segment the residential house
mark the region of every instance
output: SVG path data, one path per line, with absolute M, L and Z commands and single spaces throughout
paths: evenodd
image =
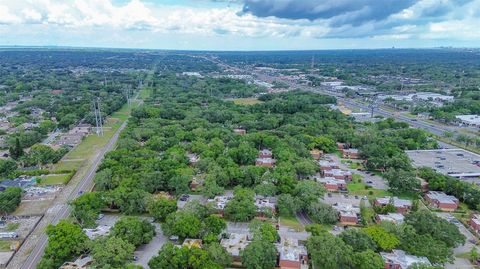
M 383 207 L 393 202 L 393 206 L 397 209 L 397 213 L 404 214 L 408 212 L 411 208 L 413 203 L 409 200 L 403 199 L 401 199 L 397 197 L 381 197 L 383 198 L 378 198 L 373 201 L 373 204 L 378 207 Z
M 323 184 L 323 185 L 327 191 L 335 192 L 340 191 L 347 191 L 347 185 L 346 181 L 342 179 L 338 179 L 331 177 L 328 177 L 324 178 L 318 178 L 317 181 Z
M 320 167 L 321 172 L 322 172 L 334 169 L 339 169 L 339 168 L 338 164 L 331 160 L 321 160 L 318 162 Z
M 469 222 L 469 224 L 472 230 L 473 230 L 478 234 L 480 234 L 480 214 L 473 214 L 470 219 Z
M 265 210 L 270 210 L 272 215 L 276 214 L 276 197 L 265 197 L 260 195 L 256 195 L 255 198 L 255 205 L 257 209 L 257 213 L 259 217 L 265 217 L 265 213 L 264 215 Z
M 360 208 L 356 206 L 350 205 L 352 204 L 342 203 L 337 203 L 331 206 L 339 212 L 339 220 L 342 225 L 355 225 L 357 224 L 359 220 Z
M 312 158 L 318 161 L 323 155 L 323 151 L 316 149 L 314 149 L 310 151 L 310 156 L 311 154 Z
M 192 165 L 196 165 L 198 163 L 199 159 L 198 155 L 197 155 L 193 153 L 188 153 L 187 156 L 189 160 L 189 163 Z
M 188 247 L 189 249 L 193 247 L 200 248 L 202 247 L 202 240 L 200 239 L 185 239 L 182 245 Z
M 404 215 L 403 215 L 399 213 L 388 213 L 386 214 L 377 214 L 375 218 L 376 222 L 379 223 L 384 221 L 391 222 L 395 224 L 402 224 L 404 221 Z
M 262 149 L 259 153 L 258 157 L 261 158 L 272 158 L 273 155 L 271 150 L 266 149 Z
M 190 183 L 190 189 L 192 190 L 196 190 L 200 187 L 203 186 L 204 181 L 205 180 L 194 177 Z
M 220 214 L 223 216 L 223 212 L 226 205 L 233 197 L 234 196 L 228 195 L 224 195 L 222 196 L 216 196 L 212 199 L 208 199 L 207 202 L 208 203 L 212 204 L 213 208 Z
M 431 266 L 430 261 L 425 257 L 419 257 L 412 255 L 407 254 L 402 250 L 394 250 L 390 253 L 381 252 L 380 254 L 385 262 L 384 269 L 407 269 L 411 266 L 415 264 L 422 264 L 426 265 Z
M 454 211 L 458 208 L 459 202 L 459 201 L 456 197 L 449 195 L 445 194 L 444 192 L 434 191 L 430 191 L 425 194 L 425 199 L 430 205 L 431 206 L 440 209 L 444 211 Z
M 104 236 L 108 235 L 110 232 L 111 226 L 105 225 L 100 225 L 95 228 L 90 229 L 88 228 L 83 229 L 83 230 L 89 239 L 92 240 L 96 239 L 97 237 Z
M 91 256 L 83 255 L 73 262 L 66 262 L 58 269 L 86 269 L 91 268 L 91 264 L 93 263 L 93 259 Z
M 278 267 L 281 269 L 308 269 L 308 255 L 306 247 L 302 245 L 300 245 L 298 239 L 288 238 L 282 237 L 280 243 L 276 244 L 277 250 L 279 256 L 278 263 Z
M 230 233 L 227 238 L 223 238 L 220 243 L 222 247 L 224 247 L 227 252 L 232 256 L 234 262 L 239 262 L 241 261 L 240 252 L 251 242 L 250 238 L 251 237 L 247 234 Z
M 358 149 L 348 148 L 350 149 L 344 149 L 342 152 L 342 156 L 343 158 L 352 159 L 359 159 L 360 157 L 360 155 Z
M 326 177 L 332 177 L 339 180 L 344 180 L 348 182 L 352 180 L 352 173 L 349 171 L 347 171 L 339 169 L 330 169 L 332 170 L 327 170 L 323 171 L 323 176 Z
M 255 162 L 256 167 L 257 166 L 268 167 L 270 168 L 275 166 L 276 160 L 271 158 L 257 158 Z
M 237 128 L 233 129 L 234 133 L 241 135 L 245 135 L 246 134 L 246 130 L 242 128 Z

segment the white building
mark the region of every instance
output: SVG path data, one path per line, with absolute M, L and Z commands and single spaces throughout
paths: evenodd
M 455 117 L 461 124 L 470 126 L 479 127 L 480 127 L 480 116 L 478 115 L 457 115 L 459 116 L 455 116 Z

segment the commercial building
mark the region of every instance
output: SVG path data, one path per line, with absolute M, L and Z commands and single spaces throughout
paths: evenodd
M 480 116 L 478 115 L 457 115 L 455 117 L 460 124 L 470 126 L 476 127 L 480 127 Z
M 459 201 L 456 197 L 449 195 L 445 194 L 444 192 L 434 191 L 430 191 L 425 194 L 425 199 L 430 205 L 431 206 L 442 210 L 443 211 L 454 211 L 458 208 L 459 202 Z
M 408 212 L 411 208 L 413 203 L 409 200 L 403 199 L 401 199 L 397 197 L 381 197 L 383 198 L 378 198 L 373 201 L 373 204 L 378 207 L 383 207 L 389 204 L 393 204 L 397 211 L 397 213 L 404 214 Z
M 346 181 L 342 179 L 338 179 L 331 177 L 327 177 L 325 178 L 318 178 L 317 181 L 323 184 L 323 185 L 327 191 L 333 191 L 331 192 L 342 191 L 347 191 L 347 185 Z
M 426 265 L 431 266 L 430 261 L 425 257 L 419 257 L 412 255 L 407 255 L 404 251 L 400 250 L 392 250 L 392 252 L 390 253 L 381 252 L 380 254 L 385 262 L 385 269 L 407 269 L 411 266 L 415 264 L 422 264 Z

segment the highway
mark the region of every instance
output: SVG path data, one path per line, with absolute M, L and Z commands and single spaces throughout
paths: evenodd
M 68 202 L 74 199 L 80 195 L 80 193 L 91 191 L 94 185 L 93 179 L 95 175 L 97 169 L 104 157 L 106 153 L 114 149 L 116 143 L 119 137 L 120 132 L 127 126 L 127 122 L 126 120 L 114 134 L 108 143 L 96 157 L 96 158 L 88 170 L 87 173 L 74 190 L 68 197 Z M 34 269 L 42 257 L 45 248 L 48 242 L 48 237 L 44 232 L 40 238 L 36 245 L 20 269 Z M 51 223 L 51 224 L 55 225 L 62 219 L 66 218 L 70 213 L 70 208 L 67 204 L 63 204 L 58 213 Z

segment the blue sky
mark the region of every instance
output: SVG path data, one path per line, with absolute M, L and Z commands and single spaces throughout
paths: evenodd
M 340 49 L 406 47 L 436 47 L 441 46 L 480 47 L 480 0 L 156 0 L 1 0 L 0 5 L 0 45 L 113 47 L 130 48 L 215 50 L 290 50 L 313 49 Z

